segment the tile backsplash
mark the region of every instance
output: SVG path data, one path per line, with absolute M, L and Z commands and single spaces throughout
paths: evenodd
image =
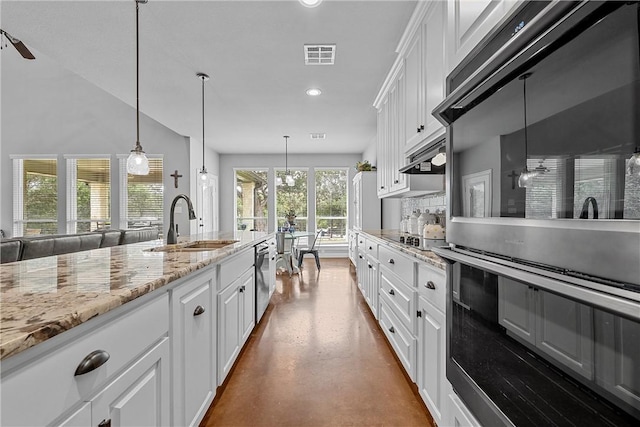
M 420 209 L 420 212 L 424 212 L 428 209 L 430 213 L 434 213 L 438 210 L 443 211 L 446 209 L 446 192 L 440 192 L 425 196 L 409 198 L 405 198 L 401 200 L 401 217 L 404 218 L 411 215 L 411 213 L 417 209 Z

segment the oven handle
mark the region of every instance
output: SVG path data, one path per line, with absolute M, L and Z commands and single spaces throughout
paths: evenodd
M 584 7 L 590 2 L 584 2 L 576 6 L 574 2 L 554 1 L 537 15 L 521 30 L 507 42 L 443 100 L 431 113 L 446 127 L 457 120 L 474 101 L 490 88 L 503 81 L 533 57 L 542 53 L 546 49 L 545 39 L 557 31 L 561 32 L 573 25 L 594 9 L 595 6 Z M 532 34 L 536 26 L 549 27 L 540 34 Z
M 441 257 L 455 262 L 459 262 L 486 271 L 526 283 L 557 294 L 562 295 L 577 301 L 596 306 L 614 313 L 619 314 L 636 321 L 640 321 L 640 301 L 612 295 L 565 282 L 539 274 L 503 265 L 496 258 L 496 262 L 482 259 L 446 248 L 433 248 L 432 251 Z

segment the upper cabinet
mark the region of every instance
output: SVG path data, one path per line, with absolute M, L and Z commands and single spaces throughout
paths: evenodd
M 411 152 L 424 141 L 429 142 L 435 137 L 441 135 L 443 128 L 441 124 L 431 113 L 436 106 L 444 99 L 445 93 L 446 63 L 445 48 L 446 14 L 447 6 L 445 2 L 435 1 L 420 3 L 415 13 L 417 25 L 408 27 L 399 52 L 405 59 L 406 90 L 405 99 L 405 115 L 404 119 L 405 135 L 403 146 L 404 154 Z
M 518 0 L 448 0 L 448 25 L 447 38 L 448 62 L 447 73 L 453 70 L 482 40 L 505 16 L 509 14 L 518 3 Z

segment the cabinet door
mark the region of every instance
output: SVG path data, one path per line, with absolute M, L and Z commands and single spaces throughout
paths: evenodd
M 593 358 L 594 348 L 592 324 L 593 320 L 593 308 L 557 295 L 542 291 L 536 291 L 537 320 L 536 331 L 536 343 L 537 347 L 556 360 L 587 378 L 593 380 Z
M 599 310 L 594 310 L 595 321 L 596 357 L 595 369 L 596 373 L 596 382 L 605 389 L 623 401 L 635 408 L 640 408 L 640 323 Z
M 367 297 L 367 301 L 373 314 L 376 319 L 378 318 L 379 292 L 379 279 L 378 264 L 375 259 L 370 258 L 368 262 L 369 262 L 368 274 L 368 284 L 367 289 L 368 293 Z
M 446 4 L 441 1 L 431 2 L 430 8 L 421 27 L 423 42 L 423 57 L 422 62 L 423 74 L 422 81 L 425 87 L 421 92 L 424 97 L 420 125 L 425 127 L 421 131 L 422 139 L 429 139 L 442 132 L 443 126 L 432 114 L 433 109 L 445 98 L 445 40 Z
M 405 68 L 401 66 L 398 73 L 396 82 L 393 89 L 394 93 L 394 109 L 392 118 L 394 135 L 392 141 L 392 155 L 391 157 L 393 161 L 391 185 L 392 191 L 397 192 L 407 189 L 408 183 L 407 175 L 399 172 L 399 169 L 407 163 L 404 150 L 406 138 L 405 126 L 406 84 Z
M 448 0 L 448 17 L 449 63 L 448 72 L 454 69 L 491 30 L 509 13 L 516 2 L 515 0 Z
M 173 343 L 174 388 L 173 392 L 174 400 L 174 424 L 186 426 L 198 425 L 213 399 L 216 387 L 215 339 L 213 331 L 215 311 L 213 306 L 212 287 L 212 281 L 208 278 L 202 278 L 193 283 L 184 285 L 173 292 L 172 299 L 172 306 L 174 325 L 172 331 Z
M 358 230 L 362 230 L 362 206 L 361 202 L 362 192 L 362 174 L 360 173 L 355 176 L 353 180 L 354 208 L 354 228 Z
M 381 107 L 378 113 L 378 134 L 377 139 L 378 143 L 377 156 L 378 168 L 377 166 L 378 188 L 378 196 L 384 196 L 390 191 L 389 178 L 389 172 L 391 167 L 390 156 L 389 120 L 389 97 L 386 96 L 381 105 Z
M 403 150 L 416 144 L 422 139 L 421 119 L 422 111 L 421 105 L 423 101 L 422 96 L 422 31 L 417 31 L 414 37 L 411 41 L 405 55 L 405 118 L 404 122 L 405 132 L 405 141 L 403 145 Z
M 241 348 L 241 334 L 242 336 L 240 314 L 241 294 L 235 281 L 224 290 L 218 294 L 218 329 L 217 333 L 218 341 L 218 385 L 222 384 L 233 364 Z
M 454 427 L 480 427 L 480 425 L 456 394 L 449 394 L 449 421 L 446 425 Z
M 443 406 L 445 398 L 444 387 L 447 381 L 445 373 L 445 348 L 446 344 L 445 335 L 445 318 L 443 313 L 427 302 L 425 298 L 419 297 L 419 305 L 418 358 L 417 367 L 418 371 L 417 382 L 419 392 L 437 425 L 441 425 L 443 413 Z
M 170 402 L 169 395 L 170 391 L 169 340 L 166 336 L 158 342 L 155 346 L 120 375 L 92 400 L 92 425 L 97 426 L 104 421 L 110 421 L 111 427 L 169 426 Z
M 83 427 L 90 426 L 92 422 L 91 417 L 91 402 L 84 402 L 79 409 L 74 410 L 71 414 L 67 416 L 59 423 L 53 423 L 60 427 Z
M 511 333 L 531 344 L 536 345 L 535 329 L 536 325 L 535 316 L 535 302 L 533 289 L 523 283 L 499 276 L 498 283 L 498 321 L 503 326 Z
M 362 250 L 358 250 L 357 269 L 357 277 L 358 287 L 365 298 L 366 296 L 366 292 L 364 286 L 366 282 L 368 271 L 367 273 L 368 267 L 366 261 L 366 256 Z
M 241 346 L 245 343 L 255 326 L 255 273 L 253 267 L 242 275 L 239 281 L 239 291 L 242 295 L 240 300 L 241 306 Z

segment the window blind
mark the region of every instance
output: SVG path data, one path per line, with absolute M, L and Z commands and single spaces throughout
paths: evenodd
M 67 159 L 67 209 L 68 233 L 87 232 L 111 227 L 111 194 L 110 187 L 111 183 L 110 164 L 110 158 L 91 158 L 73 159 Z
M 58 222 L 57 206 L 58 196 L 57 159 L 47 158 L 33 158 L 29 159 L 14 159 L 14 236 L 46 234 L 56 234 L 58 230 Z
M 121 199 L 120 203 L 121 207 L 121 228 L 139 228 L 152 226 L 157 228 L 160 234 L 164 229 L 163 216 L 164 185 L 163 187 L 163 158 L 149 158 L 149 175 L 131 175 L 126 173 L 126 159 L 121 159 L 120 166 L 121 182 L 126 183 L 126 188 L 121 189 Z

